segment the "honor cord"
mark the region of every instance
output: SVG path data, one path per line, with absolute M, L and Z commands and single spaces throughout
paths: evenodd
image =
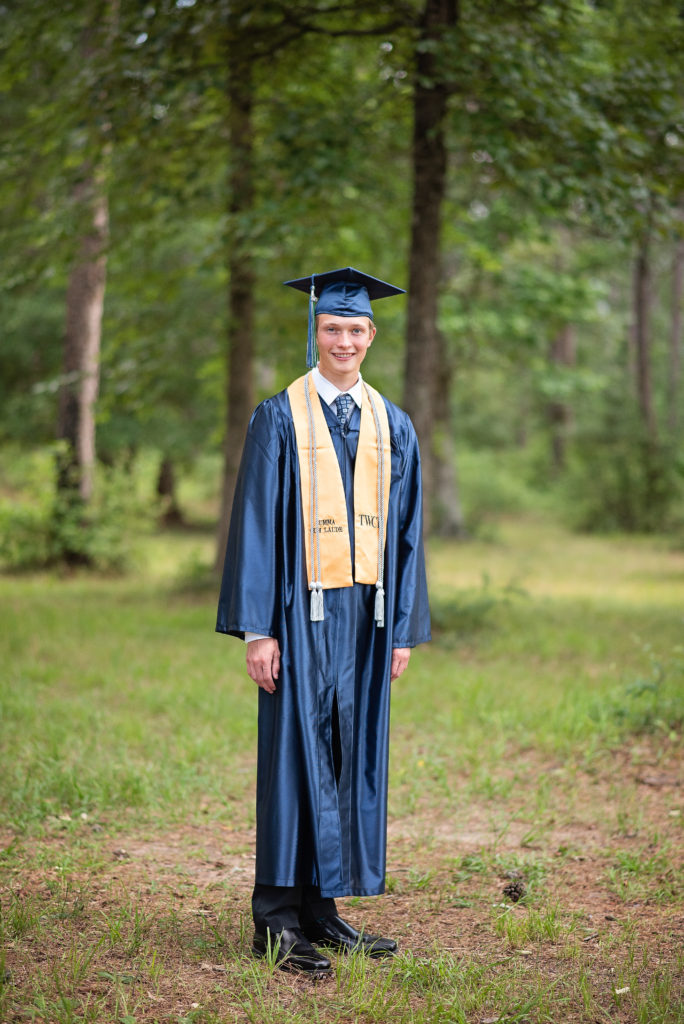
M 374 400 L 367 386 L 364 387 L 369 399 L 375 423 L 376 435 L 376 442 L 378 450 L 378 478 L 377 495 L 378 517 L 378 578 L 376 584 L 375 611 L 375 621 L 379 628 L 384 627 L 384 503 L 385 477 L 385 461 L 384 442 L 382 434 L 382 428 Z
M 310 546 L 311 578 L 309 587 L 311 591 L 310 614 L 310 621 L 322 621 L 324 617 L 324 603 L 321 576 L 320 537 L 318 529 L 318 483 L 316 435 L 310 389 L 312 382 L 312 375 L 308 374 L 305 383 L 305 393 L 309 430 L 309 462 L 310 484 Z

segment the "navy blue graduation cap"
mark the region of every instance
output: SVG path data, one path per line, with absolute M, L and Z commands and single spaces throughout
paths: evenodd
M 309 294 L 309 314 L 307 356 L 307 367 L 312 368 L 317 364 L 318 356 L 315 335 L 315 315 L 325 313 L 344 317 L 359 316 L 366 316 L 374 320 L 370 301 L 403 293 L 405 290 L 350 267 L 340 269 L 284 282 L 284 284 Z

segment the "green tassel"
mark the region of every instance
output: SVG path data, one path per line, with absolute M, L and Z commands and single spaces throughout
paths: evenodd
M 312 277 L 310 296 L 308 326 L 307 351 L 307 368 L 312 369 L 317 365 L 319 356 L 316 342 L 315 319 L 315 313 L 316 299 L 314 282 Z

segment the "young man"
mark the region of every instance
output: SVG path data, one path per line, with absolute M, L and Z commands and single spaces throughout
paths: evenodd
M 259 687 L 256 874 L 252 905 L 255 929 L 253 951 L 262 956 L 272 947 L 281 966 L 320 975 L 330 970 L 330 960 L 316 948 L 359 949 L 373 956 L 393 955 L 397 942 L 357 931 L 337 915 L 336 896 L 381 894 L 384 890 L 390 682 L 405 671 L 412 647 L 431 638 L 423 552 L 420 462 L 415 432 L 406 414 L 363 382 L 359 369 L 376 333 L 370 301 L 403 291 L 350 268 L 285 283 L 310 294 L 308 364 L 312 371 L 257 407 L 250 421 L 235 493 L 216 629 L 247 640 L 247 672 Z

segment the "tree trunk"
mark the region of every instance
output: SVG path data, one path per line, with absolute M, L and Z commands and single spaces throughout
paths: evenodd
M 157 482 L 157 494 L 163 503 L 161 521 L 166 526 L 177 526 L 183 524 L 184 518 L 177 498 L 176 477 L 174 461 L 166 454 L 160 464 Z
M 253 169 L 253 81 L 250 61 L 242 51 L 237 35 L 228 38 L 228 130 L 230 147 L 228 257 L 229 280 L 227 342 L 227 411 L 223 474 L 214 571 L 220 571 L 223 564 L 236 479 L 248 420 L 254 405 L 253 363 L 254 337 L 254 273 L 245 234 L 239 225 L 239 220 L 250 214 L 254 204 Z
M 645 234 L 640 244 L 635 263 L 634 274 L 634 334 L 636 373 L 636 389 L 640 413 L 648 436 L 652 441 L 657 439 L 657 427 L 654 409 L 651 370 L 651 315 L 653 292 L 650 265 L 650 236 Z
M 680 419 L 679 410 L 681 383 L 682 361 L 682 308 L 684 297 L 684 238 L 679 237 L 676 242 L 673 262 L 672 277 L 672 296 L 669 353 L 668 396 L 668 424 L 669 430 L 673 437 L 677 434 Z
M 450 397 L 453 368 L 446 349 L 446 344 L 443 334 L 438 331 L 438 346 L 439 365 L 436 384 L 435 430 L 433 450 L 434 454 L 434 497 L 432 518 L 435 534 L 444 537 L 464 537 L 466 532 L 459 491 L 456 467 L 456 458 L 451 417 Z
M 107 86 L 102 68 L 114 39 L 118 20 L 118 0 L 103 0 L 92 8 L 89 21 L 81 31 L 80 56 L 94 83 L 98 84 L 97 107 L 85 112 L 88 145 L 80 170 L 80 179 L 74 190 L 75 220 L 86 227 L 79 241 L 67 288 L 62 380 L 59 395 L 57 435 L 65 444 L 57 459 L 57 499 L 54 512 L 56 526 L 63 517 L 68 521 L 75 511 L 77 523 L 93 495 L 96 449 L 95 407 L 99 389 L 100 353 L 107 264 L 106 252 L 109 233 L 109 212 L 106 188 L 106 167 L 111 146 L 111 126 L 107 117 Z M 61 554 L 68 563 L 89 563 L 91 557 L 65 539 Z M 67 529 L 63 537 L 73 536 Z
M 106 275 L 106 247 L 108 232 L 108 206 L 106 196 L 99 191 L 95 173 L 78 186 L 77 198 L 92 209 L 92 230 L 82 238 L 78 257 L 69 277 L 66 301 L 66 324 L 64 346 L 63 381 L 59 396 L 58 437 L 66 442 L 66 449 L 59 458 L 57 487 L 61 492 L 70 492 L 84 504 L 88 503 L 92 495 L 95 460 L 95 407 L 99 386 L 99 370 L 101 331 Z
M 440 273 L 440 233 L 441 211 L 445 191 L 447 159 L 444 126 L 449 90 L 446 84 L 440 81 L 435 50 L 443 29 L 456 24 L 458 16 L 457 0 L 426 0 L 417 51 L 415 81 L 413 97 L 414 121 L 412 153 L 413 169 L 413 189 L 409 276 L 404 404 L 415 426 L 421 449 L 423 472 L 426 531 L 430 531 L 432 502 L 435 486 L 435 461 L 433 448 L 439 365 L 439 344 L 437 320 Z
M 554 474 L 559 475 L 566 467 L 566 455 L 568 431 L 572 418 L 572 410 L 568 402 L 556 400 L 548 403 L 547 414 L 551 429 L 551 446 L 552 466 Z M 559 332 L 551 345 L 550 360 L 556 366 L 569 367 L 575 365 L 576 350 L 573 326 L 567 324 Z

